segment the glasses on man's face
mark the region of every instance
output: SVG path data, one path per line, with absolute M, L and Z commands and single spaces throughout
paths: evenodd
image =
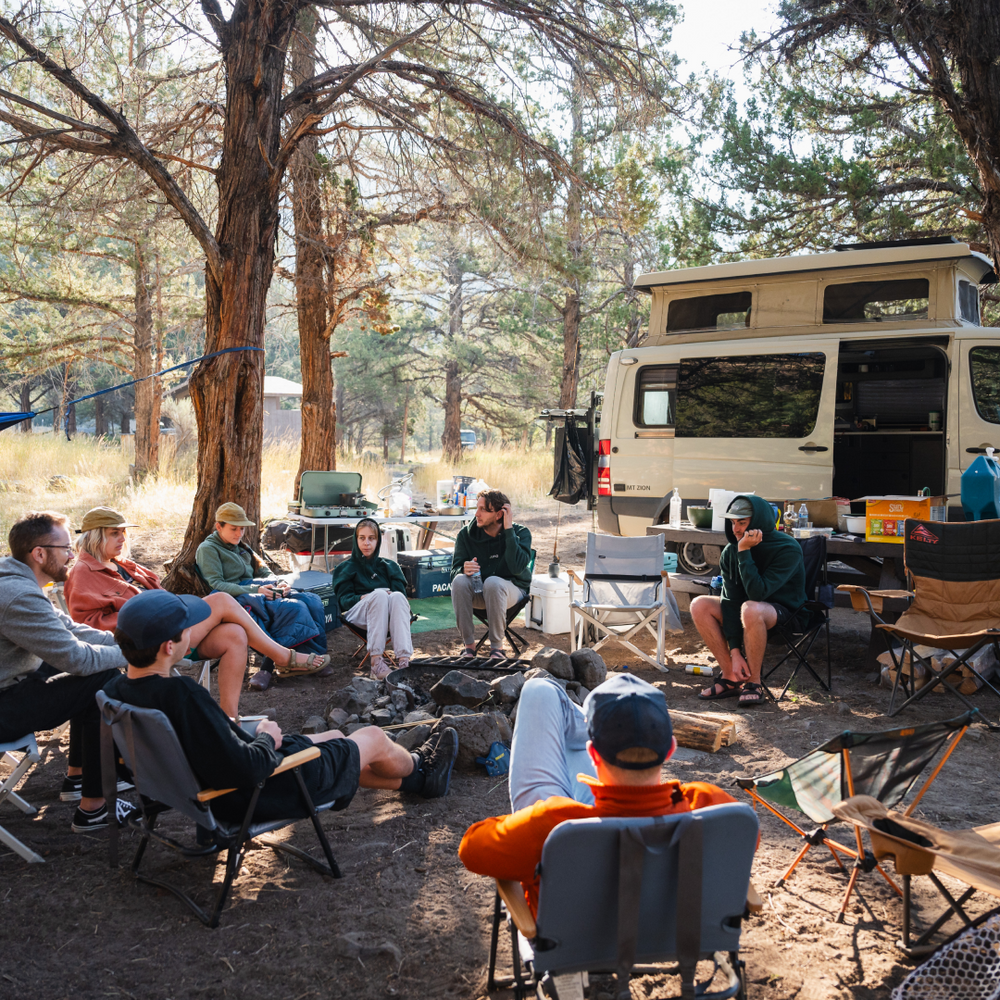
M 50 549 L 61 549 L 73 553 L 73 546 L 68 544 L 64 545 L 54 545 L 50 544 L 48 545 L 40 545 L 36 547 L 40 547 Z

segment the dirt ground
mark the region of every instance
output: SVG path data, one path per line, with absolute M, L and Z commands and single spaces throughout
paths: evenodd
M 207 930 L 171 896 L 135 882 L 126 868 L 109 869 L 105 836 L 70 833 L 72 806 L 57 801 L 65 763 L 66 739 L 39 733 L 44 763 L 29 774 L 22 791 L 40 810 L 32 819 L 4 804 L 0 822 L 44 856 L 45 864 L 28 864 L 5 849 L 0 854 L 0 908 L 6 939 L 0 954 L 0 998 L 130 998 L 238 997 L 297 1000 L 313 997 L 479 998 L 485 996 L 493 884 L 464 870 L 455 854 L 463 832 L 475 819 L 509 810 L 505 779 L 456 774 L 448 799 L 430 801 L 363 789 L 347 811 L 324 815 L 323 822 L 344 875 L 340 881 L 324 879 L 300 863 L 259 846 L 249 852 L 219 929 Z M 745 922 L 742 943 L 753 1000 L 885 999 L 913 966 L 893 947 L 901 928 L 901 901 L 876 872 L 863 877 L 843 923 L 834 920 L 848 878 L 815 849 L 780 890 L 773 885 L 799 848 L 793 833 L 766 813 L 752 879 L 764 899 L 764 911 Z M 802 681 L 781 704 L 743 712 L 738 743 L 713 755 L 683 749 L 664 766 L 669 777 L 712 781 L 728 789 L 738 776 L 772 771 L 844 729 L 874 730 L 891 727 L 884 716 L 889 693 L 869 683 L 863 664 L 869 623 L 851 610 L 837 608 L 832 615 L 834 679 L 832 696 Z M 996 735 L 977 725 L 969 731 L 916 813 L 943 827 L 960 828 L 996 821 L 1000 789 Z M 353 675 L 352 641 L 340 633 L 330 635 L 336 673 L 332 678 L 285 680 L 265 694 L 244 693 L 240 710 L 250 715 L 272 706 L 282 727 L 293 732 Z M 694 710 L 702 679 L 683 673 L 683 664 L 709 661 L 690 623 L 683 634 L 667 638 L 673 670 L 666 674 L 640 668 L 629 658 L 611 653 L 609 666 L 627 664 L 643 678 L 663 686 L 671 707 Z M 149 858 L 207 902 L 209 881 L 221 879 L 222 866 L 210 861 L 180 862 L 154 846 Z M 559 546 L 563 564 L 581 568 L 590 514 L 563 509 Z M 555 505 L 518 515 L 533 530 L 541 566 L 551 559 Z M 920 723 L 959 714 L 960 704 L 949 695 L 934 695 L 898 719 Z M 633 983 L 633 997 L 673 996 L 679 980 L 651 975 Z M 421 634 L 416 645 L 425 653 L 458 649 L 456 632 Z M 164 538 L 137 545 L 139 558 L 155 566 L 170 554 Z M 924 878 L 913 879 L 917 910 L 925 916 L 939 910 Z M 305 821 L 283 833 L 309 851 L 318 847 Z M 545 637 L 528 630 L 534 651 L 547 644 L 568 648 L 568 636 Z M 982 693 L 974 699 L 994 721 L 998 706 Z M 972 915 L 990 908 L 991 898 L 979 896 L 968 907 Z M 186 825 L 171 819 L 164 827 L 184 835 Z M 133 840 L 123 836 L 125 858 Z M 733 700 L 720 708 L 736 712 Z

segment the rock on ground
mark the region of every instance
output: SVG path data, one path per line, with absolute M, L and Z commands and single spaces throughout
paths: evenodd
M 427 724 L 415 726 L 408 730 L 403 731 L 396 740 L 396 744 L 411 752 L 425 742 L 430 735 L 431 731 L 431 725 Z
M 496 677 L 489 685 L 494 694 L 494 698 L 502 704 L 510 704 L 516 701 L 525 682 L 525 677 L 521 671 Z
M 327 719 L 328 724 L 331 729 L 340 729 L 351 721 L 351 717 L 347 712 L 340 708 L 335 708 L 329 712 Z
M 327 721 L 320 716 L 314 715 L 308 718 L 302 726 L 300 732 L 305 735 L 316 734 L 326 731 L 327 727 Z
M 570 656 L 576 680 L 580 682 L 583 686 L 590 690 L 606 680 L 607 674 L 607 667 L 602 657 L 592 649 L 582 648 L 571 653 Z
M 459 751 L 455 769 L 467 772 L 482 773 L 482 767 L 476 763 L 475 758 L 486 755 L 493 742 L 506 742 L 498 721 L 502 716 L 491 713 L 484 713 L 476 715 L 460 716 L 443 715 L 439 725 L 454 727 L 458 733 L 459 743 Z
M 458 670 L 451 670 L 429 690 L 437 704 L 444 706 L 459 704 L 471 708 L 476 707 L 490 696 L 490 685 L 486 681 L 473 677 Z
M 533 667 L 541 667 L 557 678 L 569 681 L 575 679 L 573 663 L 569 655 L 563 651 L 552 647 L 545 647 L 533 656 L 532 661 Z

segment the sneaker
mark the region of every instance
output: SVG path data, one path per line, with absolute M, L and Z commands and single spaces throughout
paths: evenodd
M 75 811 L 71 828 L 72 832 L 79 833 L 108 828 L 109 824 L 109 812 L 106 803 L 97 809 L 88 811 L 78 807 Z M 132 802 L 125 799 L 117 799 L 116 804 L 116 822 L 119 827 L 126 825 L 130 816 L 140 811 Z
M 371 675 L 375 680 L 380 681 L 384 680 L 394 669 L 381 655 L 373 655 L 371 659 Z
M 71 776 L 67 775 L 64 779 L 59 796 L 60 801 L 65 802 L 77 802 L 81 800 L 82 796 L 82 775 L 75 775 Z M 117 781 L 117 791 L 122 792 L 130 790 L 134 787 L 132 783 L 124 780 Z
M 445 727 L 430 737 L 416 752 L 421 760 L 420 766 L 425 775 L 424 786 L 419 794 L 425 798 L 445 797 L 448 793 L 451 775 L 458 754 L 459 744 L 457 731 L 451 727 Z

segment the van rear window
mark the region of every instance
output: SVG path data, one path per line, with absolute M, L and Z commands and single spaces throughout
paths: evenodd
M 637 376 L 634 422 L 639 427 L 671 427 L 674 423 L 674 412 L 676 389 L 676 367 L 648 366 L 640 369 Z
M 827 285 L 824 294 L 823 323 L 833 323 L 900 321 L 926 319 L 928 315 L 929 293 L 929 282 L 927 278 L 901 280 L 856 282 Z
M 706 329 L 735 329 L 749 326 L 752 301 L 752 293 L 748 291 L 711 295 L 671 300 L 668 307 L 666 332 L 675 332 Z
M 971 380 L 975 405 L 980 417 L 985 421 L 1000 425 L 1000 347 L 973 347 L 969 352 Z
M 824 353 L 804 353 L 755 356 L 696 358 L 681 361 L 678 372 L 675 437 L 758 438 L 802 438 L 812 433 L 817 421 L 825 364 Z

